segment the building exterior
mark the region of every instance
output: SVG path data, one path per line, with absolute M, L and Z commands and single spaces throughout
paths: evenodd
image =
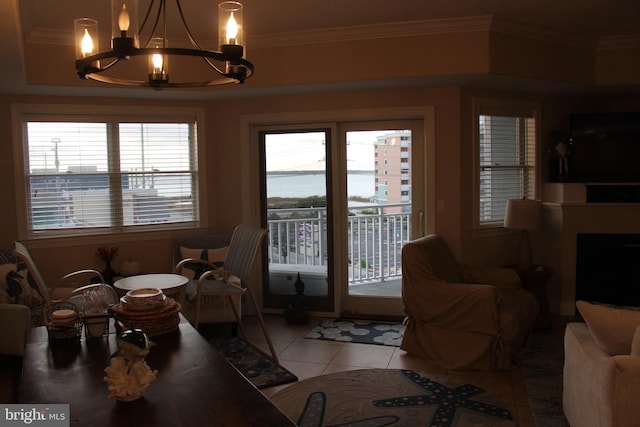
M 411 195 L 411 159 L 410 155 L 411 139 L 411 133 L 407 130 L 404 130 L 378 137 L 375 143 L 375 176 L 376 202 L 382 204 L 390 204 L 407 203 L 407 209 L 410 209 Z M 385 213 L 401 213 L 405 207 L 393 207 L 385 209 Z

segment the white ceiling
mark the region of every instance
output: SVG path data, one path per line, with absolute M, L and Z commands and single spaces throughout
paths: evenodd
M 640 0 L 243 0 L 247 43 L 267 35 L 271 36 L 283 33 L 367 25 L 490 15 L 510 22 L 523 24 L 545 31 L 551 31 L 593 43 L 606 37 L 640 38 Z M 74 18 L 85 16 L 97 18 L 107 26 L 100 31 L 108 30 L 110 0 L 1 0 L 0 5 L 0 51 L 3 59 L 0 65 L 0 93 L 6 92 L 27 93 L 31 92 L 25 83 L 21 52 L 23 44 L 33 33 L 71 32 Z M 181 0 L 185 16 L 196 38 L 215 38 L 216 26 L 216 0 Z M 168 0 L 168 11 L 175 11 L 173 0 Z M 141 13 L 148 0 L 139 0 Z

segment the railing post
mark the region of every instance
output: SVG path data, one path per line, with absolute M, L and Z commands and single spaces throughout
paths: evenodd
M 382 240 L 384 223 L 383 220 L 384 216 L 383 215 L 383 208 L 378 208 L 378 219 L 379 227 L 377 228 L 378 232 L 378 265 L 378 276 L 380 279 L 380 281 L 384 281 L 383 255 L 383 247 Z
M 373 214 L 360 214 L 348 217 L 350 235 L 346 238 L 349 249 L 348 257 L 352 261 L 349 270 L 349 283 L 362 282 L 374 279 L 386 281 L 401 274 L 401 259 L 399 251 L 410 235 L 411 213 L 406 211 L 398 215 L 384 213 L 385 208 L 404 205 L 375 205 L 358 206 L 358 210 L 375 210 Z M 328 214 L 325 208 L 306 208 L 304 209 L 292 209 L 270 210 L 270 214 L 277 212 L 280 219 L 268 219 L 268 227 L 270 231 L 269 248 L 270 262 L 280 264 L 294 264 L 326 265 L 324 254 L 327 247 L 327 241 L 324 237 L 328 227 Z M 307 212 L 306 218 L 289 218 L 291 212 Z M 361 260 L 366 260 L 363 271 Z M 370 259 L 374 265 L 369 264 Z M 371 273 L 368 267 L 372 267 Z M 403 228 L 406 224 L 407 230 Z

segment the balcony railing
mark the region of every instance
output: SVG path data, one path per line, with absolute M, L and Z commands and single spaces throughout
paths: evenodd
M 348 262 L 349 284 L 369 282 L 379 282 L 400 277 L 402 273 L 401 268 L 401 247 L 411 239 L 411 204 L 372 204 L 367 205 L 349 206 L 348 229 Z M 301 266 L 327 266 L 328 259 L 327 230 L 327 215 L 326 208 L 305 208 L 301 209 L 269 209 L 268 214 L 270 264 L 292 265 L 292 272 Z

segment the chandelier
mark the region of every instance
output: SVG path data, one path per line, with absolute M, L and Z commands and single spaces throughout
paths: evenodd
M 218 41 L 219 51 L 202 49 L 191 33 L 184 16 L 179 0 L 175 1 L 180 18 L 191 47 L 169 47 L 167 37 L 166 0 L 150 0 L 150 4 L 138 31 L 138 0 L 111 0 L 111 13 L 112 17 L 111 32 L 111 50 L 99 52 L 98 21 L 90 18 L 78 18 L 74 22 L 76 61 L 76 69 L 80 79 L 89 79 L 104 83 L 123 86 L 163 88 L 192 88 L 213 86 L 232 83 L 242 83 L 253 74 L 254 68 L 253 64 L 244 58 L 244 33 L 242 4 L 235 1 L 226 1 L 218 4 Z M 169 63 L 179 57 L 200 57 L 215 74 L 213 78 L 208 77 L 202 81 L 174 81 L 169 72 Z M 102 74 L 117 64 L 135 57 L 146 57 L 148 65 L 148 73 L 145 80 L 144 73 L 139 73 L 138 79 Z M 151 28 L 144 43 L 140 44 L 140 34 L 145 32 L 145 27 Z

